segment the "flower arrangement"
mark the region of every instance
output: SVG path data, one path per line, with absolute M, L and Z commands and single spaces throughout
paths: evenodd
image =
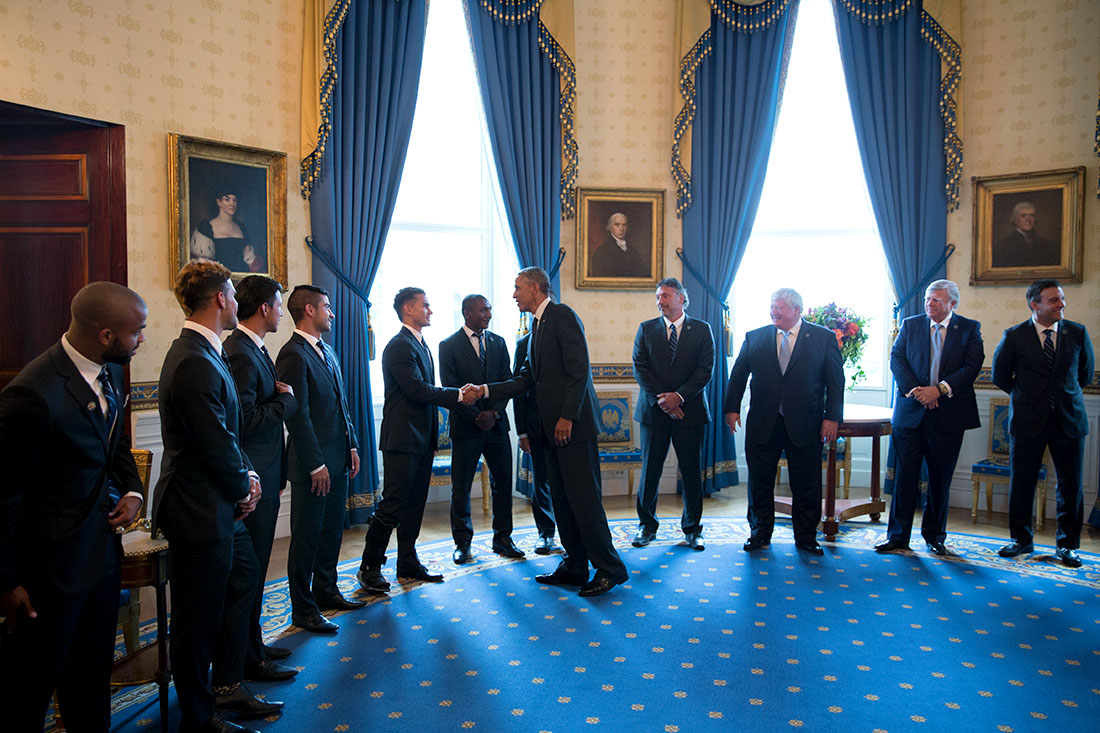
M 809 308 L 803 316 L 808 321 L 832 330 L 835 334 L 845 367 L 853 371 L 851 386 L 855 386 L 867 377 L 860 364 L 863 347 L 868 338 L 866 329 L 869 319 L 857 315 L 853 310 L 839 306 L 832 302 L 826 305 Z

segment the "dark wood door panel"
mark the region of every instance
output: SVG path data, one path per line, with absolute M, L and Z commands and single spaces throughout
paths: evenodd
M 88 201 L 87 155 L 79 153 L 64 154 L 0 154 L 0 201 Z

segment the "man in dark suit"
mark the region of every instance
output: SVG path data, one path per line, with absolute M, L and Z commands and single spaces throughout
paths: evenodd
M 822 442 L 835 439 L 843 411 L 844 374 L 842 360 L 835 334 L 829 330 L 801 319 L 802 297 L 794 290 L 786 287 L 773 293 L 770 311 L 773 325 L 749 332 L 732 369 L 723 411 L 732 436 L 740 424 L 741 405 L 748 380 L 752 376 L 750 408 L 746 424 L 745 448 L 749 474 L 749 538 L 743 545 L 747 552 L 769 547 L 774 524 L 774 482 L 780 454 L 787 454 L 792 496 L 792 522 L 796 548 L 815 555 L 824 554 L 814 535 L 821 516 L 821 464 Z
M 8 731 L 42 731 L 50 698 L 56 688 L 61 712 L 69 731 L 107 731 L 110 726 L 110 681 L 119 601 L 121 544 L 118 534 L 133 521 L 142 506 L 142 485 L 124 432 L 125 383 L 123 369 L 143 341 L 148 308 L 138 294 L 116 283 L 96 282 L 81 288 L 71 303 L 72 322 L 60 341 L 27 365 L 0 395 L 0 565 L 0 614 L 7 618 L 0 646 L 0 704 Z
M 605 241 L 592 253 L 589 263 L 589 275 L 595 277 L 621 277 L 641 278 L 650 277 L 650 262 L 648 254 L 633 243 L 627 242 L 628 219 L 623 213 L 615 213 L 609 219 L 606 227 L 608 235 Z
M 1038 220 L 1036 207 L 1030 202 L 1020 201 L 1013 208 L 1011 218 L 1013 229 L 1009 235 L 996 242 L 992 249 L 992 267 L 1026 268 L 1058 265 L 1061 259 L 1060 243 L 1047 240 L 1035 232 L 1035 226 Z
M 184 327 L 165 357 L 157 392 L 164 454 L 153 505 L 153 527 L 162 529 L 170 543 L 169 580 L 172 593 L 171 666 L 181 712 L 181 730 L 236 731 L 247 730 L 217 715 L 216 705 L 250 717 L 261 717 L 281 709 L 283 703 L 259 700 L 241 685 L 250 611 L 258 580 L 255 552 L 241 519 L 253 511 L 261 495 L 261 485 L 239 443 L 241 412 L 237 392 L 219 334 L 237 325 L 237 306 L 229 270 L 215 261 L 203 260 L 187 263 L 178 274 L 175 294 L 186 316 Z
M 337 567 L 342 540 L 349 482 L 359 473 L 360 463 L 356 433 L 350 419 L 344 383 L 336 354 L 321 338 L 331 330 L 334 315 L 326 290 L 312 285 L 298 285 L 292 292 L 286 304 L 295 325 L 294 333 L 280 351 L 276 363 L 277 377 L 292 388 L 299 408 L 285 420 L 289 431 L 288 472 L 292 492 L 291 541 L 288 553 L 288 585 L 294 625 L 315 633 L 336 633 L 338 625 L 322 616 L 322 610 L 352 610 L 362 607 L 366 602 L 346 599 L 337 588 Z
M 874 547 L 879 552 L 908 549 L 914 514 L 921 493 L 919 487 L 922 462 L 928 465 L 928 491 L 922 515 L 921 533 L 930 551 L 937 555 L 946 555 L 945 539 L 950 486 L 965 431 L 981 426 L 973 386 L 984 360 L 984 350 L 979 323 L 954 313 L 959 297 L 958 286 L 950 280 L 937 280 L 926 287 L 925 315 L 906 318 L 891 351 L 891 370 L 898 389 L 891 424 L 897 459 L 895 493 L 891 503 L 886 541 Z
M 244 519 L 256 556 L 258 567 L 256 594 L 252 606 L 244 672 L 246 680 L 275 681 L 289 679 L 297 674 L 297 670 L 275 661 L 289 655 L 289 650 L 281 647 L 268 647 L 263 644 L 260 620 L 263 603 L 263 588 L 267 573 L 280 505 L 280 495 L 286 484 L 286 453 L 284 437 L 284 419 L 296 410 L 297 404 L 291 387 L 277 378 L 274 364 L 263 341 L 267 334 L 276 332 L 283 314 L 281 284 L 267 276 L 253 275 L 242 279 L 237 287 L 238 325 L 223 342 L 242 408 L 241 447 L 260 478 L 262 493 L 256 509 Z
M 474 405 L 458 404 L 450 409 L 449 433 L 452 445 L 452 465 L 451 528 L 455 546 L 453 559 L 456 564 L 468 563 L 472 557 L 470 545 L 473 534 L 470 503 L 471 486 L 480 456 L 484 456 L 490 479 L 492 493 L 493 531 L 492 550 L 498 554 L 510 558 L 522 558 L 525 554 L 512 542 L 512 470 L 511 445 L 508 435 L 510 427 L 506 411 L 507 400 L 494 402 L 482 400 Z M 487 330 L 492 315 L 490 302 L 483 295 L 468 295 L 461 301 L 465 325 L 439 344 L 440 382 L 445 387 L 460 387 L 468 383 L 504 380 L 511 376 L 507 346 L 501 337 Z
M 431 310 L 423 289 L 407 286 L 396 293 L 393 307 L 404 325 L 384 349 L 382 360 L 385 396 L 379 446 L 383 454 L 383 491 L 381 499 L 369 521 L 358 579 L 361 586 L 370 593 L 386 593 L 390 588 L 381 571 L 390 537 L 396 528 L 398 536 L 397 578 L 441 583 L 443 575 L 429 572 L 419 560 L 414 546 L 420 530 L 431 477 L 432 461 L 438 446 L 438 416 L 436 405 L 454 407 L 458 402 L 462 390 L 435 386 L 434 362 L 420 331 L 430 325 Z
M 556 526 L 548 479 L 547 458 L 549 447 L 542 439 L 543 434 L 539 417 L 536 390 L 530 387 L 513 399 L 513 410 L 516 422 L 517 438 L 520 449 L 531 457 L 531 480 L 532 494 L 530 498 L 533 518 L 539 535 L 534 550 L 536 554 L 544 555 L 551 554 L 559 549 L 554 541 Z M 517 340 L 512 376 L 518 376 L 527 358 L 530 332 Z
M 1006 330 L 994 354 L 992 381 L 1010 395 L 1010 469 L 1009 526 L 1012 541 L 998 551 L 1003 558 L 1033 552 L 1032 509 L 1035 488 L 1044 451 L 1048 448 L 1057 474 L 1057 557 L 1070 568 L 1082 565 L 1077 553 L 1083 521 L 1083 459 L 1088 426 L 1082 388 L 1090 383 L 1094 368 L 1094 350 L 1084 325 L 1064 319 L 1065 295 L 1058 281 L 1046 279 L 1031 283 L 1025 295 L 1033 316 L 1029 320 Z
M 505 399 L 517 397 L 530 387 L 535 386 L 544 441 L 550 446 L 547 463 L 553 506 L 565 555 L 555 572 L 536 576 L 537 583 L 580 586 L 579 596 L 600 595 L 627 581 L 629 575 L 613 544 L 601 498 L 602 488 L 598 453 L 596 401 L 582 322 L 570 307 L 549 300 L 549 278 L 543 268 L 531 267 L 521 270 L 516 279 L 514 297 L 521 311 L 534 314 L 527 360 L 519 375 L 509 380 L 471 388 L 463 399 L 469 403 L 478 398 Z M 589 562 L 595 569 L 595 575 L 589 581 Z
M 687 291 L 677 278 L 667 278 L 657 283 L 656 298 L 661 317 L 643 322 L 638 329 L 633 346 L 633 371 L 640 390 L 634 417 L 640 422 L 643 465 L 637 507 L 639 527 L 632 544 L 636 547 L 646 547 L 655 537 L 659 524 L 656 514 L 658 488 L 670 442 L 674 446 L 683 482 L 683 507 L 681 526 L 687 547 L 700 551 L 704 549 L 701 520 L 703 499 L 701 464 L 704 431 L 710 420 L 709 409 L 702 391 L 710 381 L 714 363 L 714 340 L 708 323 L 687 316 L 684 310 L 688 303 Z

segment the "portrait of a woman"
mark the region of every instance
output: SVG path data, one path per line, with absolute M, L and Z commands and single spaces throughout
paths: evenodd
M 250 244 L 247 232 L 241 222 L 237 221 L 238 199 L 235 191 L 223 189 L 216 194 L 215 202 L 218 212 L 214 218 L 199 223 L 192 233 L 190 243 L 190 255 L 192 259 L 203 258 L 217 260 L 233 272 L 248 272 L 252 271 L 245 259 L 245 248 L 253 249 Z

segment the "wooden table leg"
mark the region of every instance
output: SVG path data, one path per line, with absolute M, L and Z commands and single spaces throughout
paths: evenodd
M 828 457 L 825 498 L 825 516 L 823 522 L 823 533 L 827 541 L 835 541 L 839 526 L 836 514 L 836 439 L 829 442 L 827 451 Z
M 872 437 L 872 461 L 870 482 L 871 486 L 871 498 L 873 502 L 878 502 L 880 497 L 880 483 L 879 479 L 880 463 L 880 456 L 881 450 L 879 437 Z M 871 521 L 878 522 L 881 516 L 878 512 L 870 514 Z

